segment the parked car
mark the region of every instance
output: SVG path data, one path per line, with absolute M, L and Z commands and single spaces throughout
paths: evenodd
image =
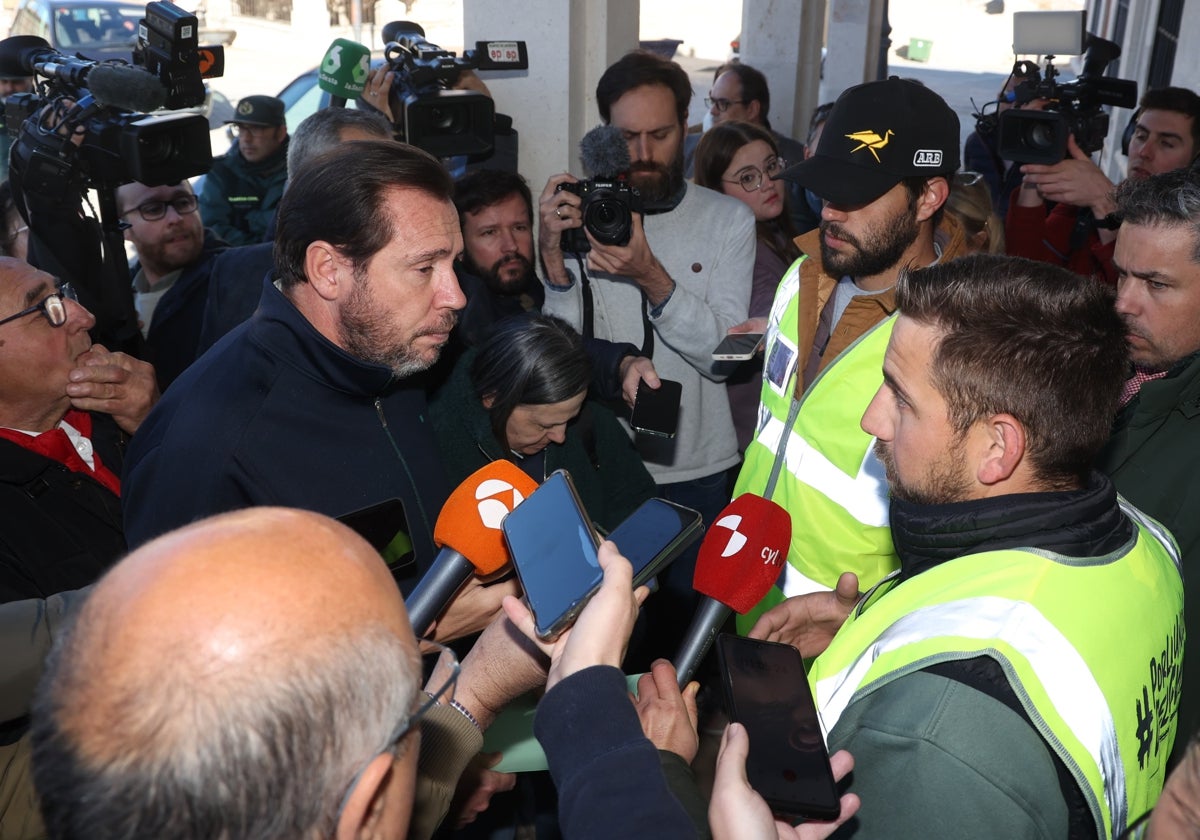
M 117 0 L 22 0 L 14 16 L 9 35 L 33 35 L 43 38 L 56 50 L 67 55 L 81 54 L 85 57 L 96 61 L 119 58 L 130 62 L 133 48 L 137 41 L 139 20 L 145 16 L 145 5 Z
M 72 56 L 79 54 L 96 61 L 113 59 L 132 60 L 132 51 L 137 42 L 139 21 L 146 16 L 145 4 L 118 0 L 22 0 L 14 16 L 8 35 L 31 35 L 43 38 L 58 52 Z M 236 37 L 236 30 L 206 28 L 201 20 L 199 39 L 202 44 L 231 45 Z

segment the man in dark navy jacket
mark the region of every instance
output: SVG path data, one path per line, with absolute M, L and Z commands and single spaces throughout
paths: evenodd
M 292 180 L 277 216 L 275 282 L 266 282 L 257 312 L 194 364 L 172 387 L 131 444 L 126 463 L 123 506 L 127 535 L 131 548 L 184 523 L 225 510 L 265 504 L 292 506 L 340 517 L 380 505 L 393 507 L 392 526 L 411 540 L 413 552 L 392 566 L 401 587 L 409 590 L 436 555 L 431 531 L 449 491 L 429 425 L 421 373 L 436 361 L 465 302 L 454 273 L 454 260 L 463 248 L 448 175 L 434 157 L 391 140 L 347 143 L 315 160 Z

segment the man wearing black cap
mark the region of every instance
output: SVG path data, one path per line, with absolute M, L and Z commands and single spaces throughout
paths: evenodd
M 234 118 L 226 121 L 236 133 L 236 142 L 224 156 L 215 159 L 205 179 L 200 201 L 201 215 L 204 223 L 228 243 L 234 245 L 254 244 L 265 240 L 287 178 L 287 156 L 288 138 L 283 101 L 274 97 L 254 94 L 239 101 Z
M 793 517 L 793 534 L 785 574 L 760 606 L 770 606 L 789 596 L 833 587 L 843 571 L 854 571 L 867 587 L 897 566 L 888 525 L 888 493 L 883 471 L 871 451 L 872 438 L 859 428 L 859 419 L 879 386 L 881 365 L 895 305 L 894 287 L 900 272 L 959 256 L 965 243 L 961 228 L 940 210 L 950 191 L 949 177 L 959 166 L 959 121 L 939 95 L 918 83 L 894 78 L 849 88 L 835 103 L 813 156 L 781 173 L 822 197 L 824 204 L 819 229 L 796 239 L 803 255 L 781 280 L 766 328 L 765 367 L 759 428 L 747 451 L 734 493 L 754 492 L 783 505 Z

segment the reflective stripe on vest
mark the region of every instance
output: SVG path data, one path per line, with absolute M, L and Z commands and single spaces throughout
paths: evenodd
M 991 640 L 1001 639 L 1032 663 L 1053 703 L 1101 771 L 1108 812 L 1114 825 L 1125 826 L 1127 818 L 1124 771 L 1114 722 L 1103 693 L 1087 665 L 1071 643 L 1030 603 L 985 596 L 922 608 L 900 618 L 872 643 L 849 668 L 818 682 L 814 692 L 826 737 L 859 689 L 866 691 L 872 686 L 862 683 L 877 659 L 887 653 L 938 636 Z M 878 678 L 888 681 L 933 663 L 926 659 Z M 998 660 L 1011 679 L 1016 672 L 1011 662 Z M 996 659 L 999 652 L 989 649 L 987 654 Z M 1043 737 L 1054 735 L 1043 731 Z

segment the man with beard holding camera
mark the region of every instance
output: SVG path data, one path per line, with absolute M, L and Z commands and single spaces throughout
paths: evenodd
M 596 96 L 602 121 L 621 130 L 631 159 L 629 181 L 640 193 L 646 214 L 632 213 L 631 236 L 625 245 L 602 244 L 588 231 L 589 254 L 565 255 L 560 243 L 562 232 L 582 227 L 581 197 L 559 187 L 579 180 L 566 172 L 551 177 L 539 198 L 539 243 L 547 287 L 544 312 L 563 318 L 586 336 L 633 344 L 652 359 L 660 377 L 683 384 L 678 429 L 673 439 L 638 436 L 637 445 L 662 497 L 698 509 L 710 523 L 728 500 L 726 471 L 740 459 L 723 378 L 727 373 L 710 355 L 732 326 L 746 320 L 755 250 L 754 218 L 744 203 L 685 182 L 683 174 L 683 143 L 692 84 L 679 65 L 648 52 L 634 51 L 607 68 L 597 86 Z M 651 609 L 660 611 L 659 627 L 683 633 L 694 607 L 694 551 L 674 563 L 660 581 L 664 585 Z M 678 638 L 666 638 L 660 654 L 671 653 Z
M 1019 168 L 1024 175 L 1020 188 L 1013 192 L 1006 219 L 1007 253 L 1057 264 L 1084 276 L 1093 276 L 1114 285 L 1118 280 L 1113 258 L 1118 220 L 1112 182 L 1070 136 L 1068 140 L 1068 158 L 1056 164 L 1025 164 Z M 1128 142 L 1128 179 L 1141 179 L 1188 166 L 1200 153 L 1200 96 L 1185 88 L 1171 87 L 1147 91 L 1139 103 Z M 1051 210 L 1047 202 L 1058 202 Z

